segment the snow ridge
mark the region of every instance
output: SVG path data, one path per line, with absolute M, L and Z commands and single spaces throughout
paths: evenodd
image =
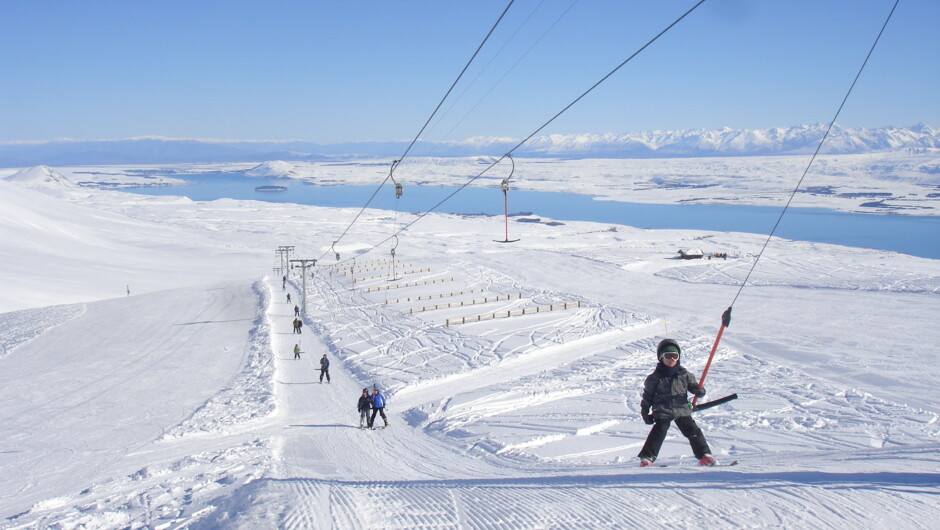
M 690 157 L 800 154 L 810 152 L 815 149 L 826 130 L 827 124 L 817 124 L 763 129 L 731 129 L 709 130 L 701 129 L 645 132 L 622 134 L 559 134 L 535 137 L 517 152 L 532 156 L 638 157 Z M 828 136 L 821 152 L 829 154 L 844 154 L 903 149 L 940 149 L 940 129 L 924 125 L 910 127 L 856 128 L 844 128 L 836 124 Z M 493 148 L 506 149 L 519 140 L 507 140 L 503 138 L 475 138 L 454 144 L 488 151 Z
M 74 188 L 78 186 L 72 182 L 66 177 L 54 169 L 44 165 L 41 165 L 21 170 L 7 177 L 6 180 L 25 186 L 35 188 L 46 188 L 50 189 L 69 188 Z
M 322 144 L 300 141 L 232 141 L 181 139 L 148 137 L 135 139 L 79 141 L 64 140 L 36 143 L 0 142 L 0 167 L 21 167 L 42 164 L 65 165 L 171 163 L 241 162 L 307 160 L 327 160 L 333 157 L 366 156 L 397 156 L 409 143 L 405 141 L 375 141 Z M 719 129 L 659 130 L 646 132 L 553 134 L 535 137 L 514 152 L 517 156 L 589 158 L 667 158 L 804 154 L 813 152 L 825 132 L 826 124 L 814 124 L 755 129 Z M 852 154 L 890 150 L 922 150 L 940 149 L 940 129 L 927 125 L 845 128 L 837 124 L 833 128 L 821 152 L 829 154 Z M 454 141 L 421 140 L 415 144 L 415 156 L 502 156 L 521 139 L 491 136 Z M 258 166 L 260 173 L 268 168 Z

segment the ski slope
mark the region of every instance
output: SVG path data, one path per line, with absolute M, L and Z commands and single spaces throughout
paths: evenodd
M 674 337 L 683 347 L 683 365 L 700 375 L 720 320 L 762 239 L 748 234 L 647 230 L 582 223 L 520 223 L 512 228 L 521 241 L 511 246 L 488 243 L 502 228 L 501 219 L 439 215 L 410 229 L 398 250 L 400 279 L 391 281 L 387 249 L 350 260 L 364 244 L 344 245 L 340 263 L 329 254 L 306 280 L 308 309 L 302 335 L 292 334 L 293 306 L 303 296 L 297 269 L 285 288 L 270 268 L 272 249 L 294 243 L 302 257 L 324 254 L 323 235 L 340 229 L 355 211 L 234 201 L 199 203 L 102 191 L 17 188 L 0 200 L 42 205 L 33 222 L 85 226 L 94 239 L 73 232 L 72 244 L 84 263 L 106 262 L 111 277 L 82 264 L 44 280 L 48 298 L 65 297 L 74 283 L 87 285 L 83 300 L 0 313 L 0 528 L 487 528 L 864 527 L 931 528 L 940 512 L 940 400 L 934 390 L 940 274 L 936 261 L 878 251 L 775 240 L 738 301 L 705 386 L 710 400 L 736 391 L 740 399 L 696 416 L 720 462 L 740 461 L 736 467 L 700 468 L 676 428 L 671 431 L 655 469 L 639 469 L 635 457 L 649 429 L 639 419 L 639 389 L 656 362 L 651 351 L 663 336 Z M 389 396 L 388 429 L 360 430 L 355 405 L 363 387 L 375 385 Z M 366 210 L 353 238 L 356 242 L 386 238 L 394 219 L 390 212 Z M 581 307 L 446 326 L 447 318 L 511 311 L 575 300 Z M 519 298 L 410 313 L 430 302 L 406 299 L 456 292 L 448 302 L 519 293 Z M 39 268 L 57 266 L 56 232 L 28 231 L 41 249 L 31 254 Z M 688 262 L 674 259 L 675 249 L 694 244 L 734 255 L 734 259 Z M 132 271 L 150 290 L 126 296 L 121 271 Z M 331 358 L 331 382 L 319 383 L 318 359 Z M 2 266 L 15 285 L 28 277 L 7 259 Z M 168 239 L 126 238 L 136 232 L 160 234 Z M 135 267 L 145 255 L 152 274 Z M 293 359 L 293 344 L 301 344 L 302 359 Z

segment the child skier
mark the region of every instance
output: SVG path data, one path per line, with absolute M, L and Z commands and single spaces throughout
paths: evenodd
M 294 359 L 300 359 L 300 353 L 302 353 L 300 349 L 299 344 L 295 344 L 295 346 L 293 350 L 294 354 Z
M 372 405 L 372 399 L 369 394 L 368 388 L 363 388 L 362 394 L 358 401 L 357 409 L 360 414 L 360 423 L 359 427 L 362 428 L 369 424 L 369 415 Z
M 657 346 L 657 356 L 659 361 L 654 372 L 646 378 L 641 404 L 641 414 L 645 423 L 653 426 L 639 455 L 641 467 L 651 466 L 656 459 L 671 424 L 674 420 L 682 434 L 688 439 L 695 456 L 703 466 L 714 466 L 716 462 L 701 430 L 691 416 L 692 410 L 688 401 L 687 392 L 702 398 L 705 394 L 704 388 L 699 389 L 696 377 L 681 366 L 679 360 L 681 351 L 677 342 L 671 339 L 664 339 Z

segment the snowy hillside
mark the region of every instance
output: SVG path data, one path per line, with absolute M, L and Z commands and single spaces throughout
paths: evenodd
M 64 187 L 75 187 L 75 184 L 66 177 L 57 171 L 47 166 L 37 166 L 18 171 L 6 177 L 5 180 L 26 187 L 51 189 L 52 190 L 60 189 Z
M 234 141 L 179 139 L 146 137 L 132 139 L 83 141 L 75 140 L 23 143 L 0 143 L 0 167 L 21 167 L 41 164 L 56 165 L 235 162 L 270 160 L 317 160 L 330 156 L 369 156 L 398 157 L 408 146 L 408 141 L 356 142 L 337 144 L 317 144 L 299 141 Z M 763 129 L 741 129 L 657 131 L 632 133 L 580 134 L 558 134 L 534 137 L 514 153 L 518 156 L 572 158 L 666 158 L 806 154 L 814 151 L 825 130 L 825 125 L 817 124 Z M 856 154 L 889 150 L 920 151 L 940 148 L 940 129 L 922 124 L 908 127 L 854 128 L 834 127 L 822 152 L 832 154 Z M 501 156 L 517 145 L 521 138 L 479 137 L 458 141 L 423 140 L 416 143 L 414 154 L 421 156 Z
M 191 230 L 180 222 L 168 224 L 162 214 L 148 221 L 102 210 L 89 203 L 89 191 L 59 181 L 51 182 L 44 179 L 14 182 L 0 179 L 0 237 L 3 257 L 0 261 L 0 274 L 5 280 L 0 299 L 0 311 L 91 301 L 163 289 L 213 281 L 234 271 L 240 277 L 246 267 L 255 267 L 267 262 L 267 257 L 244 242 L 222 241 L 213 238 L 212 229 Z M 107 201 L 117 210 L 133 210 L 143 204 L 161 204 L 175 211 L 171 216 L 182 220 L 193 203 L 188 199 L 138 197 L 116 192 L 97 192 L 95 196 Z M 40 167 L 22 173 L 35 177 L 47 174 Z
M 246 175 L 255 177 L 298 178 L 298 172 L 294 165 L 283 161 L 268 161 L 260 164 L 245 172 Z
M 699 231 L 657 230 L 543 219 L 510 224 L 513 245 L 492 242 L 503 229 L 503 218 L 431 214 L 402 234 L 393 265 L 388 244 L 364 252 L 412 215 L 367 209 L 342 243 L 338 262 L 329 247 L 359 210 L 225 200 L 204 203 L 83 188 L 37 189 L 0 181 L 0 267 L 5 283 L 0 299 L 0 514 L 0 528 L 769 528 L 933 528 L 940 480 L 940 402 L 931 373 L 938 362 L 940 270 L 937 261 L 880 251 L 774 239 L 739 297 L 706 381 L 707 400 L 737 392 L 739 399 L 695 415 L 722 467 L 702 468 L 692 458 L 688 443 L 673 426 L 655 468 L 639 469 L 636 456 L 649 430 L 638 415 L 641 384 L 655 366 L 654 346 L 665 336 L 682 344 L 682 365 L 701 375 L 721 319 L 765 239 L 756 235 Z M 356 398 L 375 385 L 388 395 L 389 428 L 360 429 Z M 279 245 L 294 245 L 296 258 L 320 258 L 307 279 L 295 267 L 283 286 L 273 252 Z M 679 247 L 726 254 L 728 259 L 679 260 Z M 292 333 L 293 309 L 307 296 L 302 334 Z M 330 378 L 320 381 L 319 358 L 330 359 Z

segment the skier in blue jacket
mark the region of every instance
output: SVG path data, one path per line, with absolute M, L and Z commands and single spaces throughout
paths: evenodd
M 374 429 L 374 422 L 377 414 L 381 415 L 384 422 L 384 426 L 388 427 L 388 421 L 384 409 L 386 405 L 386 400 L 383 394 L 381 394 L 378 388 L 374 388 L 372 398 L 372 414 L 369 421 L 369 427 Z

